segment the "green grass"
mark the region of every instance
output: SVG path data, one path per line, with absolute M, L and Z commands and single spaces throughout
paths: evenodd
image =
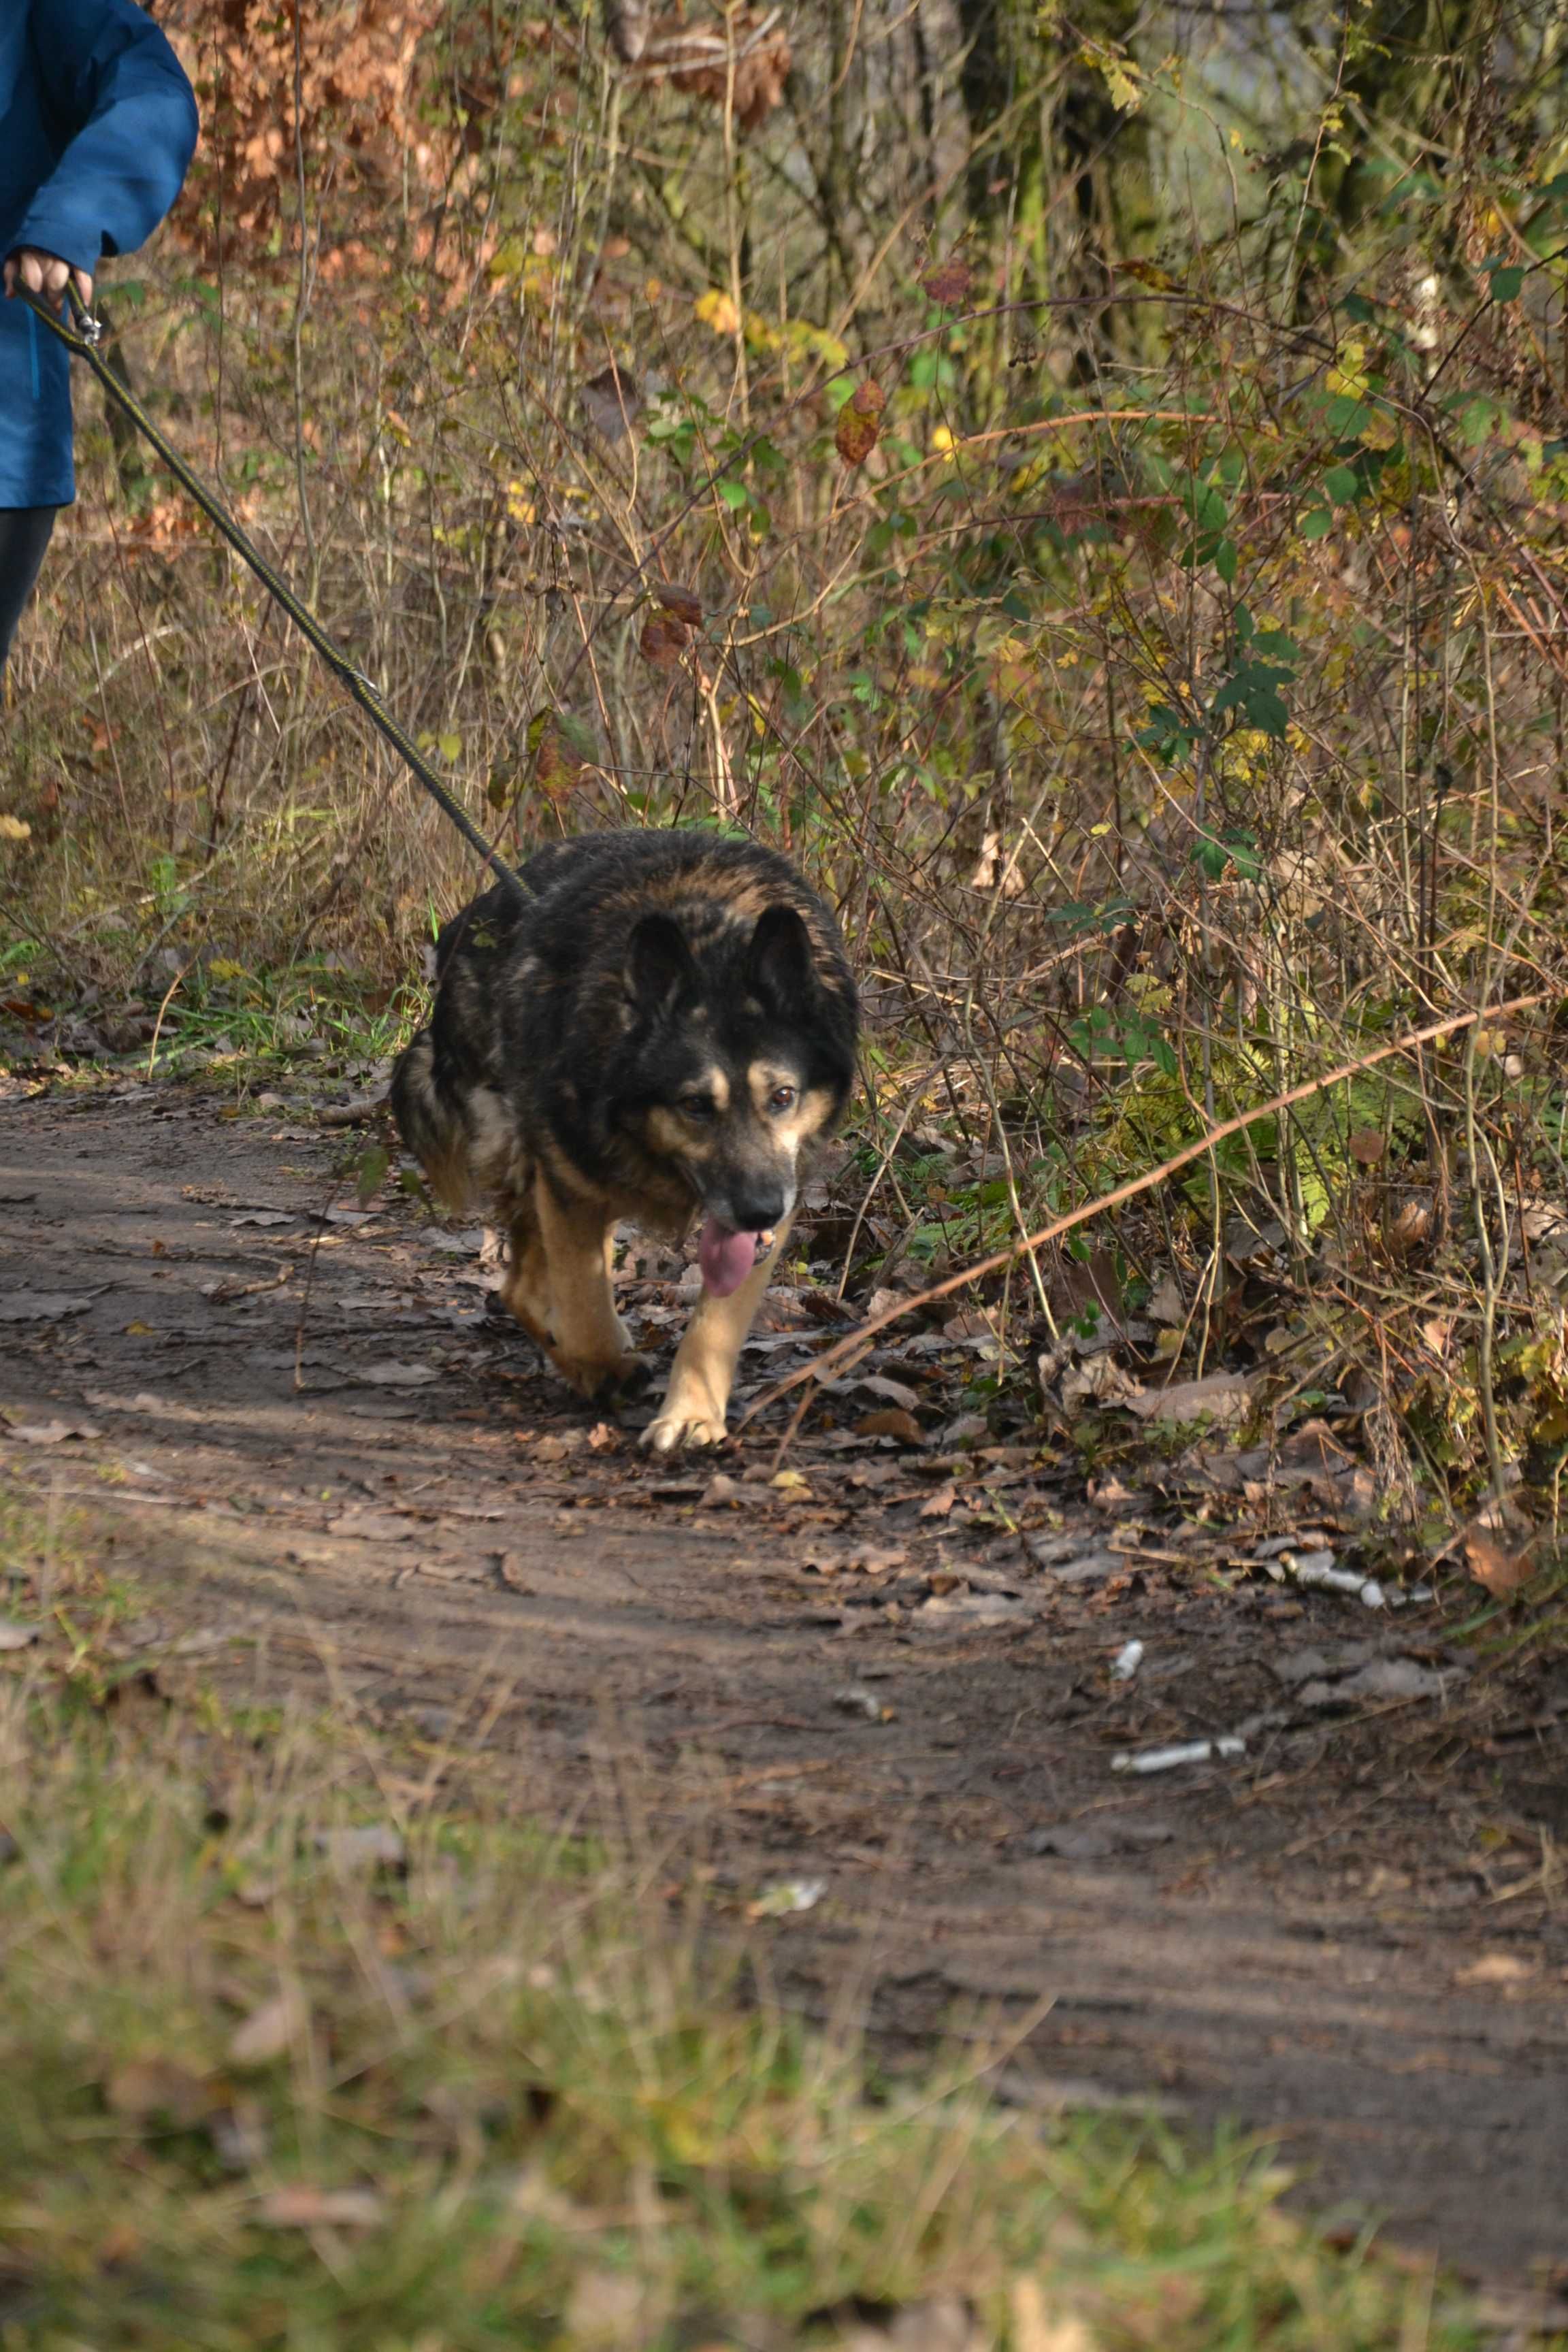
M 829 2315 L 857 2301 L 889 2313 L 944 2294 L 970 2302 L 980 2343 L 1026 2352 L 1160 2345 L 1170 2352 L 1461 2347 L 1475 2340 L 1418 2276 L 1365 2251 L 1331 2251 L 1279 2210 L 1280 2175 L 1234 2139 L 1194 2148 L 1158 2126 L 1079 2121 L 1053 2127 L 993 2101 L 986 2080 L 1003 2044 L 889 2075 L 853 2032 L 808 2028 L 766 1996 L 766 1952 L 671 1891 L 698 1875 L 615 1840 L 553 1843 L 482 1788 L 459 1753 L 394 1752 L 345 1708 L 329 1724 L 116 1680 L 92 1653 L 127 1604 L 94 1604 L 91 1576 L 57 1529 L 54 1595 L 77 1627 L 10 1659 L 0 1694 L 0 1816 L 16 1845 L 1 1867 L 0 2347 L 43 2352 L 489 2352 L 489 2347 L 770 2347 L 839 2340 Z M 330 1832 L 377 1825 L 402 1848 L 394 1863 L 335 1849 Z M 15 1576 L 28 1571 L 37 1534 L 13 1518 L 5 1548 Z

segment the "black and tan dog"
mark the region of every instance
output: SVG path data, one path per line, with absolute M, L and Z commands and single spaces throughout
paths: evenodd
M 698 1224 L 702 1291 L 677 1355 L 663 1407 L 643 1441 L 659 1451 L 721 1440 L 738 1355 L 788 1230 L 805 1153 L 841 1117 L 851 1087 L 858 1018 L 855 985 L 833 916 L 784 859 L 749 843 L 692 830 L 596 835 L 541 850 L 523 869 L 526 900 L 500 887 L 481 897 L 441 930 L 434 1016 L 400 1056 L 391 1090 L 398 1127 L 441 1200 L 455 1209 L 478 1200 L 510 1240 L 502 1298 L 565 1377 L 590 1397 L 616 1389 L 639 1367 L 614 1305 L 610 1278 L 613 1229 L 621 1219 L 672 1238 Z

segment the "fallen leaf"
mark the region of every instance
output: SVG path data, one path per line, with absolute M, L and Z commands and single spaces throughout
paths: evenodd
M 430 1366 L 407 1364 L 393 1360 L 386 1360 L 360 1370 L 355 1376 L 359 1383 L 400 1388 L 410 1388 L 433 1383 L 441 1377 L 438 1370 Z
M 963 1588 L 954 1591 L 934 1592 L 915 1611 L 918 1617 L 934 1619 L 966 1619 L 1000 1623 L 1031 1616 L 1034 1612 L 1031 1604 L 1021 1599 L 993 1591 L 976 1591 Z
M 122 1328 L 123 1336 L 155 1336 L 153 1328 L 140 1319 L 134 1319 Z
M 1183 1423 L 1206 1417 L 1216 1424 L 1232 1424 L 1245 1421 L 1252 1404 L 1251 1384 L 1246 1376 L 1223 1372 L 1161 1388 L 1149 1388 L 1138 1396 L 1125 1398 L 1125 1409 L 1142 1419 Z
M 50 1445 L 72 1439 L 89 1440 L 99 1437 L 100 1430 L 89 1423 L 57 1420 L 40 1423 L 11 1423 L 6 1424 L 5 1434 L 20 1443 L 37 1445 Z
M 873 1437 L 889 1436 L 909 1446 L 924 1444 L 924 1434 L 911 1412 L 902 1407 L 891 1406 L 868 1412 L 858 1418 L 854 1424 L 856 1434 Z
M 1352 1131 L 1348 1139 L 1348 1147 L 1351 1156 L 1362 1166 L 1371 1167 L 1384 1157 L 1386 1148 L 1386 1139 L 1381 1129 L 1364 1127 Z
M 1496 1597 L 1518 1591 L 1538 1573 L 1538 1564 L 1531 1557 L 1532 1542 L 1512 1553 L 1479 1528 L 1470 1528 L 1463 1537 L 1463 1548 L 1471 1575 Z
M 39 1640 L 39 1629 L 5 1619 L 0 1619 L 0 1653 L 17 1653 L 31 1646 Z
M 956 1486 L 951 1483 L 940 1488 L 920 1507 L 919 1516 L 922 1520 L 942 1518 L 950 1515 L 958 1498 Z
M 352 1510 L 327 1521 L 327 1533 L 368 1541 L 397 1543 L 411 1541 L 418 1530 L 414 1523 L 393 1513 L 370 1510 Z
M 870 378 L 859 384 L 839 412 L 835 433 L 835 446 L 845 465 L 853 468 L 864 464 L 877 446 L 880 430 L 880 419 L 887 402 L 883 388 Z
M 1082 2318 L 1062 2313 L 1047 2301 L 1039 2282 L 1029 2276 L 1016 2281 L 1011 2291 L 1012 2352 L 1096 2352 L 1096 2339 Z
M 374 2190 L 366 2188 L 327 2190 L 298 2185 L 274 2190 L 259 2201 L 255 2218 L 266 2227 L 309 2229 L 321 2227 L 374 2228 L 385 2218 L 385 2205 Z
M 811 1911 L 820 1902 L 826 1890 L 826 1881 L 798 1878 L 777 1882 L 764 1888 L 754 1901 L 748 1905 L 746 1916 L 752 1919 L 784 1916 Z
M 307 2029 L 309 2012 L 299 1990 L 290 1989 L 262 2004 L 237 2028 L 228 2042 L 227 2057 L 237 2066 L 264 2065 L 287 2053 Z
M 586 2267 L 577 2272 L 565 2303 L 563 2341 L 585 2352 L 623 2352 L 623 2347 L 650 2341 L 647 2324 L 652 2298 L 648 2280 L 634 2272 Z
M 235 1229 L 246 1227 L 270 1228 L 290 1223 L 295 1221 L 293 1213 L 278 1211 L 262 1210 L 247 1212 L 230 1218 L 229 1226 Z
M 1152 1321 L 1177 1327 L 1186 1320 L 1187 1309 L 1181 1287 L 1173 1273 L 1166 1272 L 1153 1288 L 1142 1311 Z
M 104 2101 L 112 2114 L 137 2126 L 161 2123 L 176 2129 L 190 2129 L 200 2124 L 224 2102 L 208 2081 L 177 2061 L 155 2056 L 128 2061 L 110 2073 L 104 2086 Z
M 799 1471 L 786 1468 L 780 1471 L 769 1479 L 768 1484 L 773 1490 L 795 1499 L 810 1499 L 812 1491 L 807 1478 Z
M 98 1293 L 79 1294 L 64 1294 L 14 1290 L 0 1298 L 0 1322 L 18 1322 L 59 1319 L 85 1312 Z
M 1500 1951 L 1485 1954 L 1469 1965 L 1456 1971 L 1453 1979 L 1456 1985 L 1466 1987 L 1504 1986 L 1523 1983 L 1538 1974 L 1539 1962 L 1527 1960 L 1518 1955 Z
M 905 1383 L 881 1374 L 865 1374 L 844 1383 L 862 1393 L 876 1396 L 913 1413 L 921 1401 L 918 1391 Z
M 353 1868 L 374 1867 L 399 1870 L 406 1864 L 406 1846 L 402 1835 L 386 1823 L 340 1826 L 315 1832 L 314 1843 L 318 1851 L 335 1865 Z

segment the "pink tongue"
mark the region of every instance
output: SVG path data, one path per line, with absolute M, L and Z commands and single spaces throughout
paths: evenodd
M 754 1266 L 757 1251 L 757 1237 L 750 1232 L 735 1232 L 710 1216 L 704 1220 L 699 1237 L 699 1263 L 705 1288 L 715 1297 L 726 1297 L 738 1289 Z

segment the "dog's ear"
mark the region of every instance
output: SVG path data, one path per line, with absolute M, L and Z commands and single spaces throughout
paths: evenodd
M 699 977 L 695 961 L 679 923 L 665 913 L 645 914 L 635 926 L 627 945 L 625 967 L 625 985 L 628 1000 L 635 1013 L 650 1017 L 672 1008 L 681 996 L 696 987 Z
M 817 994 L 818 983 L 811 937 L 802 916 L 793 908 L 784 904 L 769 907 L 758 919 L 748 950 L 748 973 L 753 990 L 771 1009 L 784 1013 L 809 1005 Z

